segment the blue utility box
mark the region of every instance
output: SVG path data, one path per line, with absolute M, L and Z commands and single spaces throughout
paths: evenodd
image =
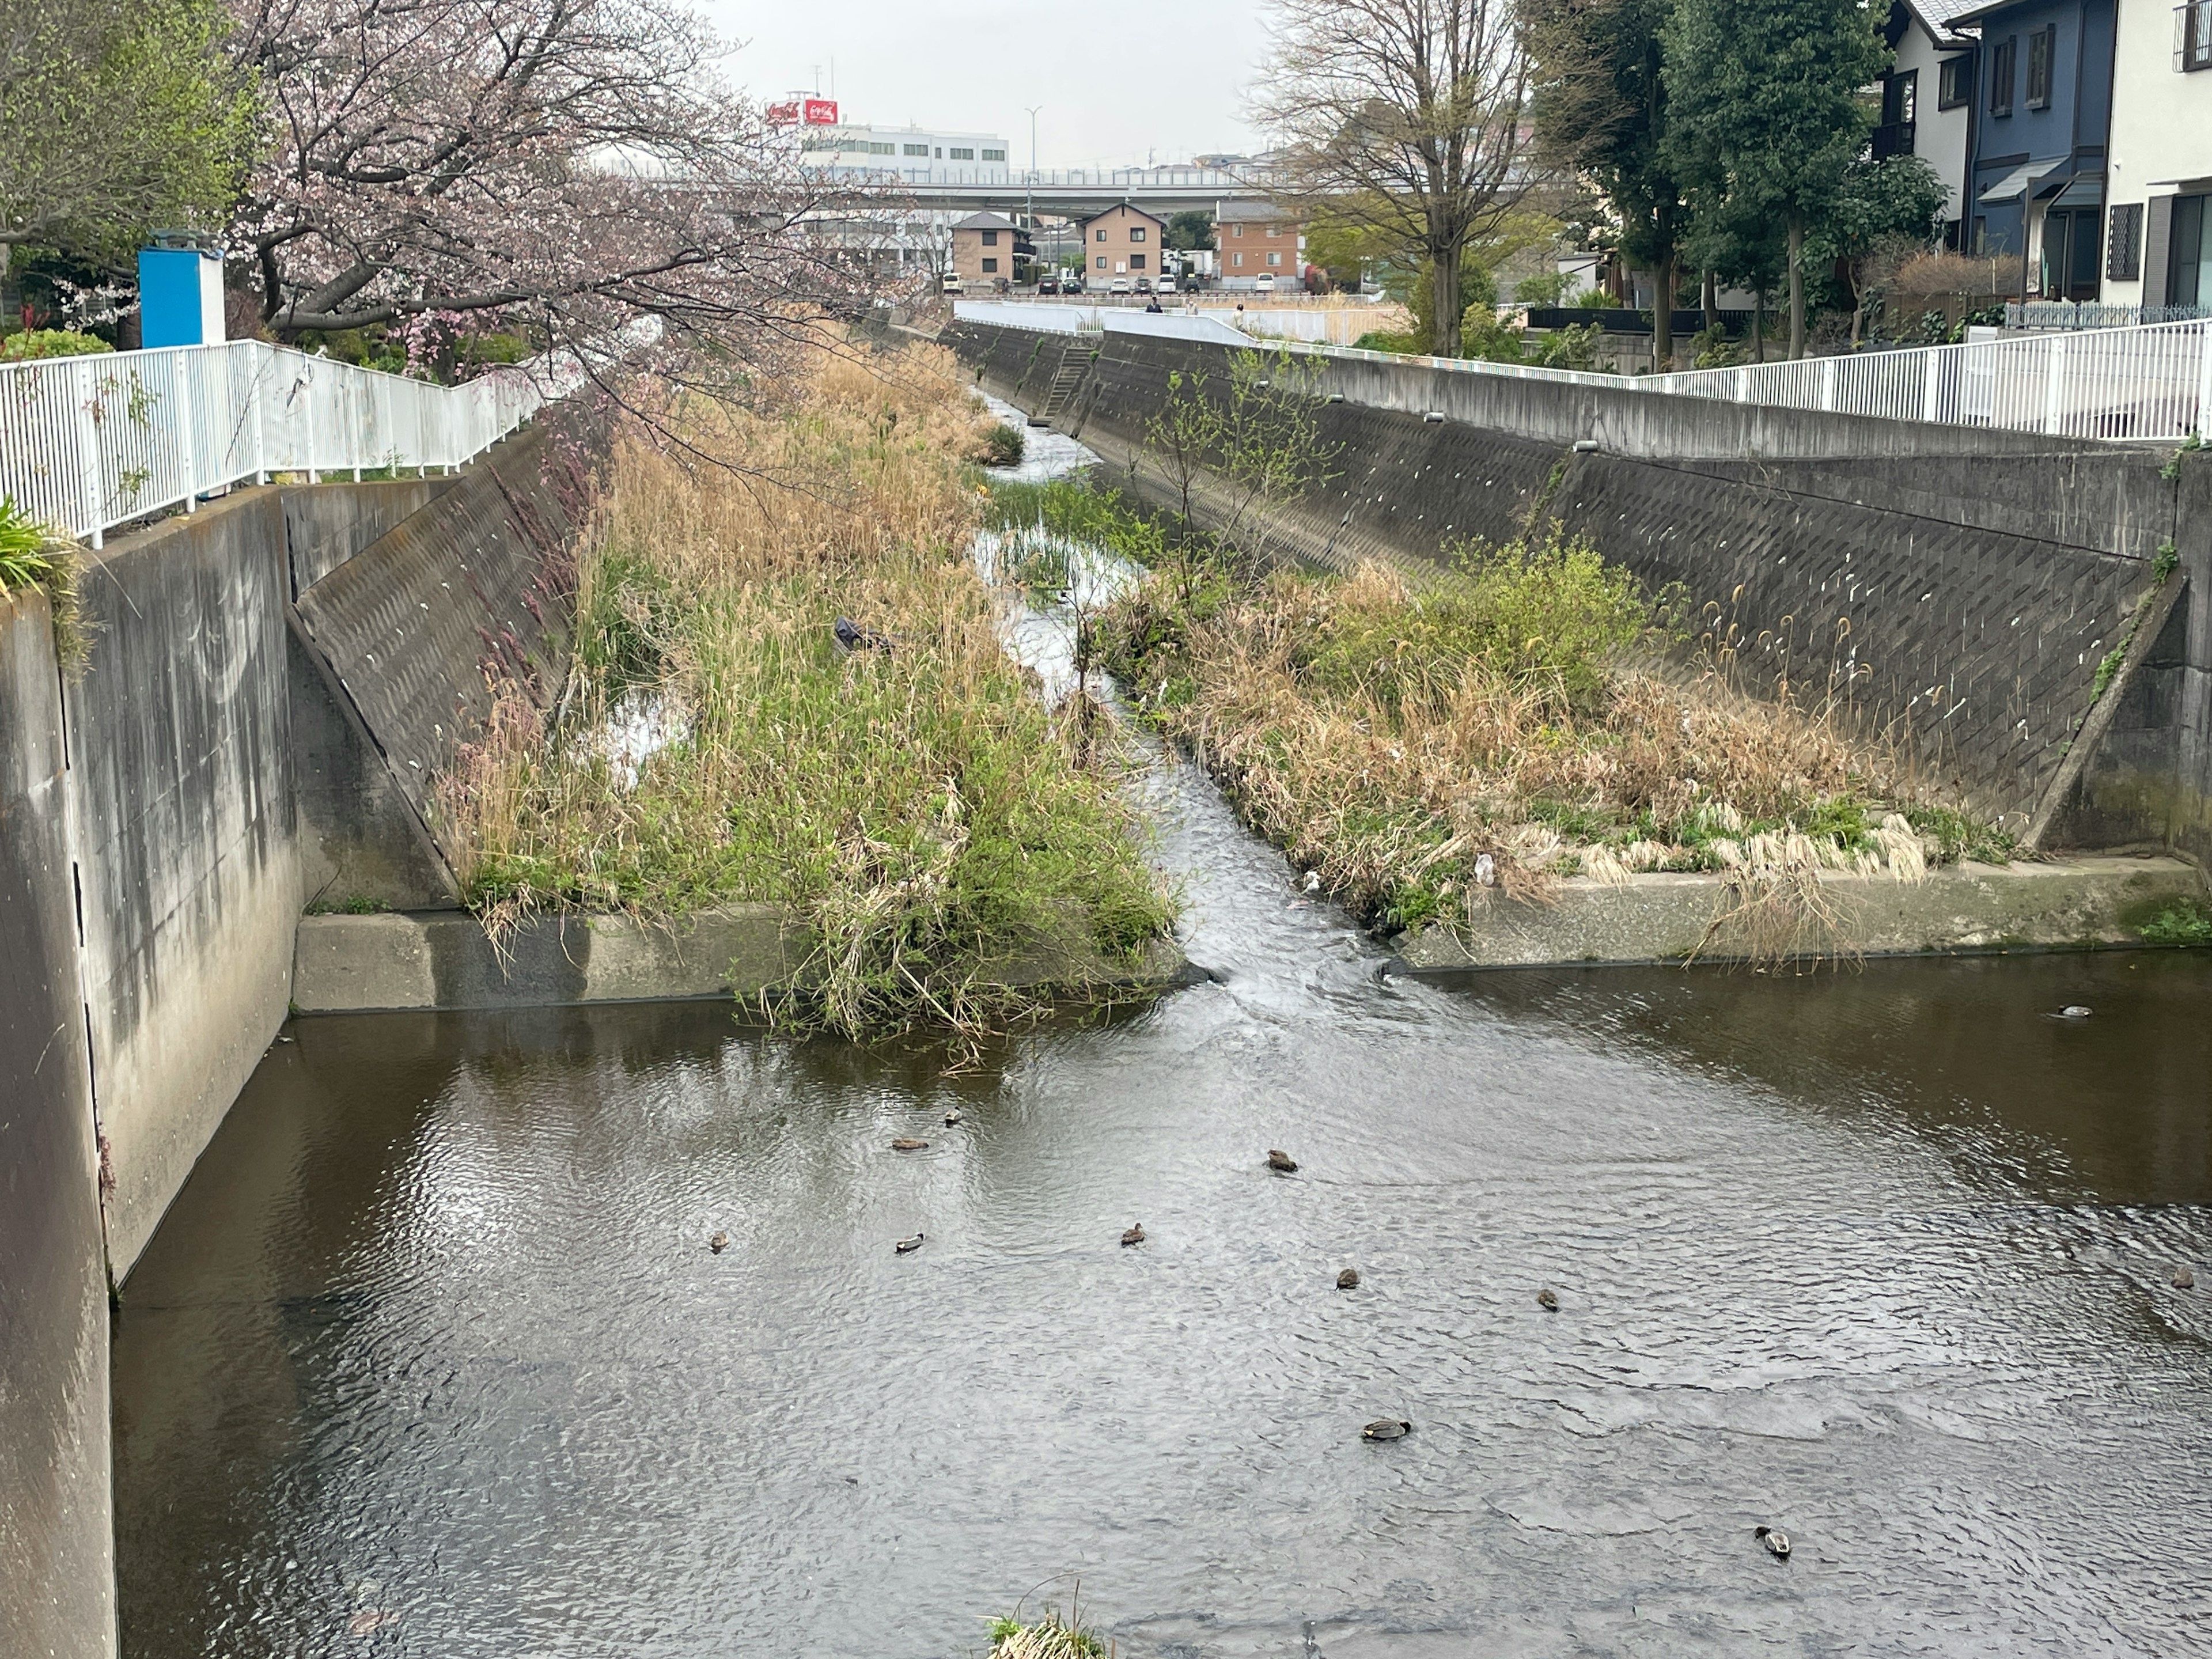
M 158 246 L 142 250 L 138 255 L 142 345 L 147 349 L 222 343 L 226 337 L 222 260 L 220 256 L 193 246 Z

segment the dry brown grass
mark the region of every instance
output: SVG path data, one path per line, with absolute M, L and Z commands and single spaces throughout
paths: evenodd
M 669 410 L 678 447 L 623 440 L 580 568 L 575 667 L 550 741 L 519 697 L 442 784 L 442 806 L 466 848 L 462 873 L 471 900 L 495 921 L 544 908 L 618 908 L 665 916 L 733 900 L 784 902 L 809 919 L 821 948 L 807 970 L 827 1020 L 854 1033 L 933 1018 L 975 1030 L 1032 1004 L 985 983 L 990 962 L 1038 947 L 1125 956 L 1165 926 L 1169 910 L 1109 775 L 1080 765 L 1000 645 L 1000 601 L 964 554 L 980 514 L 980 490 L 963 463 L 988 421 L 971 402 L 949 351 L 916 345 L 893 353 L 822 352 L 763 409 L 690 402 Z M 612 710 L 643 692 L 672 714 L 683 735 L 629 775 L 593 740 Z M 841 653 L 830 629 L 841 615 L 887 638 L 887 647 Z

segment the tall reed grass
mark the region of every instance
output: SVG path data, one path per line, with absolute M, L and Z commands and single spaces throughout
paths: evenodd
M 1000 604 L 964 555 L 982 503 L 969 460 L 988 426 L 943 349 L 913 345 L 890 353 L 821 352 L 768 410 L 690 402 L 668 421 L 693 453 L 623 440 L 580 563 L 573 673 L 551 733 L 520 694 L 505 698 L 489 732 L 443 780 L 440 799 L 463 853 L 466 897 L 495 922 L 540 909 L 618 909 L 668 917 L 720 903 L 764 900 L 793 907 L 811 923 L 818 949 L 802 975 L 812 990 L 771 1012 L 857 1036 L 929 1020 L 974 1033 L 1036 1011 L 1046 993 L 994 983 L 1009 959 L 1129 961 L 1170 922 L 1170 906 L 1113 776 L 1081 763 L 999 641 Z M 594 738 L 619 702 L 653 698 L 675 739 L 636 763 L 618 763 Z M 846 652 L 832 630 L 842 616 L 879 641 Z

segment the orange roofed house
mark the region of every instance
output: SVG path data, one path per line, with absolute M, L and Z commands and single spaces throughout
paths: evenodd
M 1157 279 L 1162 269 L 1164 221 L 1124 203 L 1086 222 L 1083 228 L 1085 288 L 1093 290 L 1107 290 L 1116 278 L 1127 280 L 1133 289 L 1136 278 Z

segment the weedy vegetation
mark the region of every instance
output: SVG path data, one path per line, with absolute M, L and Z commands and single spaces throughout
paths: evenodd
M 694 456 L 623 441 L 580 562 L 573 672 L 550 735 L 536 702 L 517 688 L 441 786 L 441 806 L 459 845 L 467 899 L 495 926 L 538 910 L 619 910 L 665 918 L 735 901 L 780 902 L 811 923 L 817 949 L 799 975 L 809 994 L 777 999 L 766 1011 L 780 1022 L 864 1036 L 929 1021 L 974 1036 L 1041 1011 L 1048 992 L 1000 984 L 1009 961 L 1133 963 L 1172 916 L 1113 773 L 1085 763 L 1000 644 L 1001 603 L 965 556 L 984 499 L 971 464 L 988 428 L 945 350 L 911 345 L 894 353 L 824 350 L 775 404 L 752 409 L 690 401 L 668 412 Z M 616 757 L 603 739 L 611 720 L 648 697 L 668 741 L 643 757 Z M 842 617 L 865 635 L 848 650 L 832 629 Z
M 89 646 L 79 594 L 80 555 L 76 544 L 32 517 L 10 497 L 0 495 L 0 601 L 17 592 L 34 590 L 43 592 L 48 599 L 57 655 L 64 670 L 74 673 L 82 668 Z

